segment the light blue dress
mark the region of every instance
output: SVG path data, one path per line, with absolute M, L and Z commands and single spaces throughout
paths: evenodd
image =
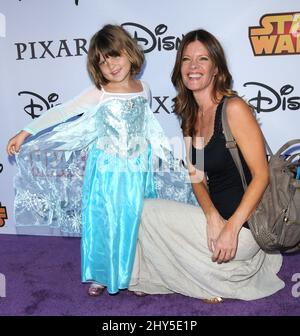
M 37 136 L 22 146 L 20 153 L 17 157 L 18 171 L 15 180 L 16 197 L 15 202 L 15 213 L 18 233 L 53 234 L 81 236 L 82 282 L 94 282 L 107 286 L 108 293 L 116 293 L 120 290 L 128 287 L 134 260 L 139 225 L 144 199 L 158 197 L 196 204 L 190 185 L 186 183 L 186 173 L 172 157 L 169 144 L 160 125 L 154 117 L 147 100 L 147 94 L 143 83 L 144 88 L 143 92 L 129 95 L 115 94 L 94 91 L 93 95 L 85 95 L 66 105 L 60 106 L 48 111 L 43 120 L 33 122 L 25 129 Z M 53 120 L 61 122 L 58 126 L 42 134 L 38 132 L 54 124 Z M 74 120 L 68 119 L 82 111 L 82 116 Z M 100 94 L 101 99 L 89 99 Z M 52 117 L 56 114 L 63 117 Z
M 147 141 L 147 123 L 148 104 L 145 98 L 139 97 L 128 100 L 112 99 L 100 106 L 96 116 L 97 128 L 99 132 L 98 142 L 93 145 L 89 153 L 85 171 L 83 186 L 82 219 L 82 282 L 96 282 L 106 286 L 109 293 L 116 293 L 120 289 L 127 288 L 130 280 L 135 254 L 139 223 L 145 197 L 152 198 L 158 197 L 155 190 L 152 166 L 152 148 Z M 106 136 L 108 152 L 103 144 L 103 140 Z

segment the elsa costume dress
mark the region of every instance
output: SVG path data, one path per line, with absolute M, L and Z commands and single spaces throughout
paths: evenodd
M 171 158 L 169 144 L 160 125 L 154 117 L 149 105 L 150 93 L 146 83 L 142 82 L 143 91 L 135 93 L 112 93 L 92 87 L 85 91 L 68 103 L 54 107 L 23 129 L 35 136 L 22 145 L 20 153 L 16 156 L 18 171 L 15 180 L 15 214 L 18 233 L 81 236 L 81 254 L 82 282 L 92 282 L 107 286 L 108 293 L 116 293 L 120 290 L 128 287 L 134 262 L 139 224 L 145 198 L 163 198 L 195 203 L 190 185 L 185 182 L 185 172 L 181 169 L 173 169 L 179 166 L 177 161 Z M 170 173 L 165 175 L 166 162 Z

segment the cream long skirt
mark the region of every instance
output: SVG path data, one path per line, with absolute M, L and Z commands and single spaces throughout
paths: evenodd
M 207 249 L 206 220 L 200 207 L 172 201 L 156 199 L 150 200 L 145 201 L 140 227 L 136 255 L 129 290 L 140 291 L 151 294 L 158 294 L 179 293 L 191 297 L 207 299 L 217 297 L 251 300 L 262 298 L 273 294 L 284 287 L 284 282 L 276 276 L 283 262 L 281 254 L 268 254 L 261 250 L 248 229 L 242 228 L 239 234 L 237 254 L 234 259 L 227 263 L 219 264 L 211 260 L 212 253 Z

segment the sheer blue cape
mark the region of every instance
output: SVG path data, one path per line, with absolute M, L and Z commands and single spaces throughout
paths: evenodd
M 87 157 L 92 147 L 99 142 L 99 121 L 101 123 L 101 109 L 105 108 L 106 101 L 100 103 L 76 119 L 60 124 L 52 129 L 31 139 L 22 146 L 20 153 L 16 155 L 17 171 L 14 182 L 16 193 L 14 205 L 17 233 L 73 236 L 81 236 L 81 228 L 82 186 Z M 147 143 L 151 145 L 154 165 L 154 181 L 157 197 L 165 199 L 170 199 L 185 203 L 198 204 L 193 194 L 186 169 L 182 165 L 180 160 L 174 158 L 167 139 L 161 127 L 155 118 L 145 98 L 138 97 L 131 99 L 129 103 L 144 109 L 146 127 L 143 131 Z M 117 103 L 117 99 L 111 99 L 111 104 Z

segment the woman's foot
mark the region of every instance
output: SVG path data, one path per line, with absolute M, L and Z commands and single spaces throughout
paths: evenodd
M 104 291 L 105 287 L 101 285 L 97 284 L 91 284 L 89 287 L 88 291 L 88 295 L 91 296 L 96 297 L 101 295 Z
M 218 304 L 222 302 L 223 302 L 223 298 L 219 297 L 215 297 L 216 298 L 207 299 L 205 299 L 201 300 L 205 303 L 210 304 Z
M 136 291 L 132 292 L 135 293 L 133 294 L 139 297 L 143 297 L 148 295 L 148 294 L 141 291 Z

